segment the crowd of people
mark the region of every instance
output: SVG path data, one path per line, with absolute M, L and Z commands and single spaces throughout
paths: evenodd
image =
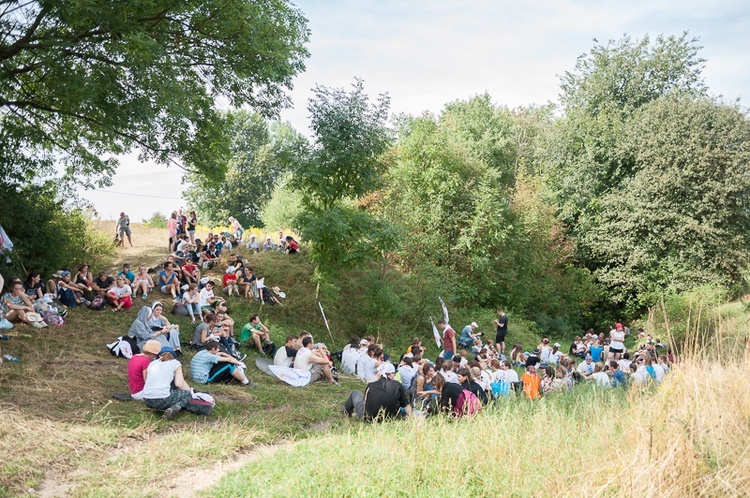
M 39 326 L 39 322 L 60 324 L 60 317 L 48 319 L 61 311 L 57 303 L 70 307 L 85 306 L 121 312 L 132 308 L 139 294 L 144 301 L 154 291 L 171 300 L 172 312 L 191 318 L 194 325 L 189 342 L 182 343 L 179 326 L 171 323 L 164 314 L 164 304 L 160 299 L 141 306 L 126 335 L 134 341 L 127 371 L 131 398 L 144 401 L 147 407 L 162 411 L 167 419 L 183 409 L 205 414 L 205 407 L 193 403 L 194 394 L 181 370 L 184 344 L 196 351 L 190 362 L 190 378 L 197 384 L 233 382 L 252 388 L 241 347 L 256 348 L 259 355 L 272 358 L 274 366 L 303 372 L 304 385 L 322 380 L 337 385 L 338 372 L 359 377 L 365 384 L 364 391 L 353 391 L 344 404 L 344 413 L 366 420 L 447 412 L 460 416 L 480 410 L 482 405 L 515 393 L 531 400 L 574 389 L 576 385 L 589 383 L 603 389 L 660 383 L 676 361 L 669 348 L 640 329 L 630 350 L 624 345 L 631 331 L 617 322 L 607 336 L 590 330 L 575 339 L 567 350 L 545 338 L 529 352 L 517 341 L 507 353 L 508 317 L 502 309 L 497 309 L 494 340 L 484 340 L 478 324 L 472 321 L 457 334 L 445 319 L 438 320 L 442 350 L 434 362 L 425 357 L 425 347 L 417 337 L 395 362 L 372 337 L 356 338 L 335 354 L 305 331 L 285 337 L 284 346 L 277 349 L 268 327 L 254 313 L 240 329 L 228 312 L 227 299 L 214 293 L 218 285 L 226 296 L 280 305 L 285 295 L 277 287 L 269 288 L 244 259 L 233 253 L 221 260 L 226 267 L 218 268 L 219 257 L 243 242 L 244 229 L 234 218 L 229 219 L 235 233 L 209 234 L 205 244 L 195 236 L 196 218 L 193 211 L 188 219 L 176 210 L 170 219 L 170 253 L 164 262 L 148 270 L 143 264 L 134 273 L 127 262 L 114 276 L 102 270 L 94 277 L 88 264 L 81 264 L 74 273 L 66 268 L 59 271 L 43 284 L 41 275 L 31 271 L 25 281 L 10 279 L 7 292 L 0 299 L 0 320 Z M 252 252 L 271 251 L 299 252 L 295 239 L 280 232 L 275 243 L 269 235 L 261 246 L 252 234 L 245 246 Z M 132 240 L 128 222 L 119 220 L 117 228 L 121 242 Z M 221 279 L 205 275 L 209 272 L 222 274 Z

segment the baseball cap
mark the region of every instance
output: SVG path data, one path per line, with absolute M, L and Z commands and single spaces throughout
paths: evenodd
M 385 362 L 378 367 L 377 372 L 378 374 L 382 376 L 395 373 L 395 369 L 392 363 L 388 362 Z
M 623 330 L 623 325 L 620 323 L 616 323 L 615 327 L 617 331 L 618 330 Z
M 561 344 L 556 342 L 555 344 L 554 342 L 554 347 L 559 348 L 561 347 Z
M 478 328 L 478 324 L 476 322 L 472 322 L 471 325 L 472 327 L 477 328 Z
M 171 353 L 174 356 L 176 356 L 175 351 L 172 347 L 168 346 L 163 346 L 159 352 L 158 351 L 158 356 L 160 356 L 167 353 Z

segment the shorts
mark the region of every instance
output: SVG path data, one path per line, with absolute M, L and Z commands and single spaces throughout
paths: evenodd
M 128 225 L 124 227 L 121 227 L 119 231 L 119 236 L 122 237 L 126 235 L 129 236 L 131 236 L 131 230 Z
M 444 350 L 443 354 L 443 358 L 446 360 L 452 360 L 455 354 L 453 351 L 445 350 Z
M 313 365 L 310 371 L 311 376 L 310 379 L 310 383 L 313 383 L 319 380 L 323 377 L 323 365 L 319 364 L 313 364 Z
M 505 342 L 506 332 L 504 331 L 502 332 L 497 332 L 496 334 L 495 341 L 496 343 L 500 343 Z
M 160 288 L 160 291 L 165 294 L 170 294 L 170 293 L 169 289 L 168 291 L 166 285 L 162 285 Z
M 233 377 L 232 374 L 236 368 L 236 365 L 230 363 L 224 362 L 217 362 L 211 369 L 208 376 L 207 383 L 217 383 L 230 381 Z
M 609 352 L 613 354 L 622 354 L 624 350 L 623 349 L 619 349 L 613 348 L 610 347 Z

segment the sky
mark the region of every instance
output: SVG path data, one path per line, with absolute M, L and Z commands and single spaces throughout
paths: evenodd
M 418 115 L 426 111 L 438 114 L 446 103 L 488 92 L 496 104 L 512 108 L 558 101 L 559 77 L 574 68 L 577 58 L 591 49 L 597 39 L 601 44 L 627 35 L 633 39 L 689 33 L 703 48 L 698 55 L 707 60 L 703 75 L 711 93 L 732 102 L 738 99 L 746 108 L 750 87 L 750 4 L 735 0 L 625 1 L 601 0 L 462 0 L 399 1 L 391 0 L 300 0 L 295 3 L 308 20 L 311 33 L 306 71 L 295 78 L 293 90 L 289 92 L 294 108 L 283 110 L 279 116 L 304 134 L 309 134 L 307 104 L 313 86 L 347 87 L 357 78 L 363 79 L 366 92 L 374 98 L 379 92 L 391 95 L 391 112 Z M 166 214 L 183 206 L 180 168 L 138 163 L 136 154 L 124 157 L 110 188 L 82 193 L 92 203 L 102 219 L 115 219 L 123 209 L 137 222 L 158 211 Z

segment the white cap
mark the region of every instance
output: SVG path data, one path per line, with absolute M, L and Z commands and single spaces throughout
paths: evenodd
M 389 374 L 395 373 L 395 368 L 392 363 L 388 362 L 385 362 L 379 366 L 377 370 L 377 373 L 381 376 L 383 376 Z
M 554 345 L 554 347 L 559 348 L 561 347 L 561 344 L 556 342 Z
M 478 328 L 478 324 L 476 322 L 472 322 L 471 325 L 472 327 L 477 328 Z

